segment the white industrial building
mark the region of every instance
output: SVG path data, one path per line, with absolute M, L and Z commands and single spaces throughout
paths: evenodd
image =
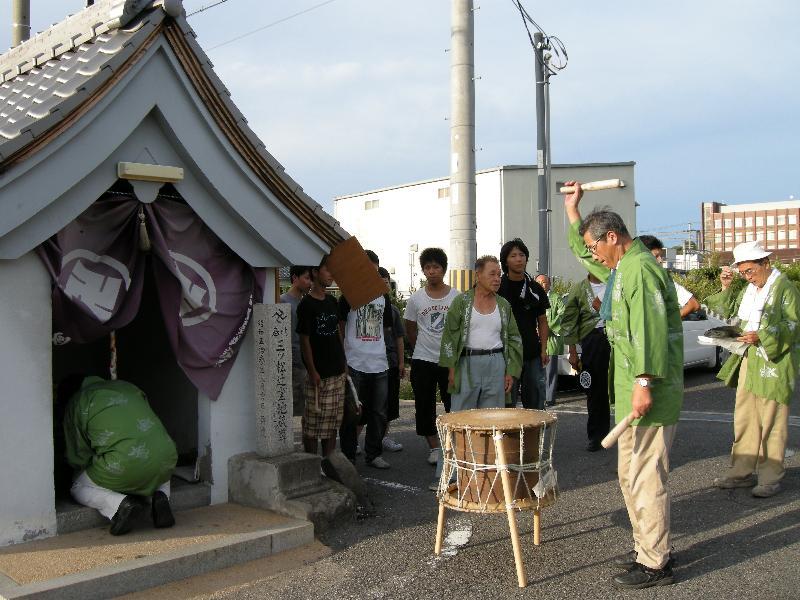
M 450 209 L 449 178 L 443 177 L 334 198 L 334 215 L 344 228 L 356 236 L 364 247 L 374 250 L 397 283 L 398 292 L 404 296 L 420 286 L 422 275 L 417 256 L 426 247 L 440 247 L 449 253 L 450 241 Z M 530 249 L 529 273 L 536 273 L 538 257 L 537 167 L 510 165 L 483 170 L 476 173 L 477 255 L 498 254 L 503 242 L 519 236 Z M 581 207 L 584 214 L 598 205 L 608 205 L 622 216 L 634 236 L 636 231 L 634 162 L 614 163 L 562 164 L 551 166 L 551 275 L 572 280 L 583 277 L 584 273 L 570 252 L 567 242 L 568 223 L 558 189 L 566 181 L 575 180 L 583 182 L 619 178 L 625 181 L 625 188 L 586 193 Z

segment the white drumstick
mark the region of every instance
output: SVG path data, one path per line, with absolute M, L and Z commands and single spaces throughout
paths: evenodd
M 610 448 L 616 443 L 618 439 L 636 417 L 632 411 L 619 423 L 615 426 L 601 442 L 602 447 L 606 449 Z
M 584 183 L 580 185 L 582 191 L 595 191 L 625 187 L 625 182 L 620 179 L 610 179 L 608 180 L 604 180 Z M 564 186 L 559 189 L 561 194 L 570 194 L 575 192 L 575 186 Z

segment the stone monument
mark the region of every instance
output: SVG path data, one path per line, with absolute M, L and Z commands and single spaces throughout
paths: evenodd
M 289 304 L 255 304 L 253 315 L 255 358 L 254 362 L 256 451 L 232 456 L 229 460 L 229 500 L 238 504 L 272 510 L 287 515 L 312 521 L 318 531 L 339 518 L 351 518 L 355 511 L 356 497 L 348 488 L 321 476 L 321 456 L 294 451 L 294 438 L 292 412 L 291 347 L 291 313 Z
M 275 457 L 292 453 L 294 441 L 292 405 L 292 377 L 291 312 L 289 304 L 255 304 L 253 317 L 255 325 L 255 382 L 256 398 L 257 454 L 262 457 Z

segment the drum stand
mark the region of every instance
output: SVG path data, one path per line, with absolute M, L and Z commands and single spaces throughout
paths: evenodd
M 503 437 L 505 436 L 500 432 L 496 431 L 493 436 L 497 469 L 500 474 L 503 489 L 517 575 L 519 588 L 527 587 L 527 579 L 524 567 L 520 545 L 519 535 L 514 508 L 512 486 L 505 456 Z M 445 503 L 440 500 L 435 545 L 435 555 L 440 556 L 444 533 L 445 523 Z M 541 545 L 541 513 L 539 508 L 533 510 L 534 522 L 534 545 Z M 444 452 L 451 451 L 449 435 L 446 439 Z

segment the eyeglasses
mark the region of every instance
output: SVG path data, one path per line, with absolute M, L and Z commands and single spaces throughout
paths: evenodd
M 604 236 L 599 239 L 598 239 L 591 245 L 585 245 L 585 249 L 592 254 L 596 254 L 597 247 L 600 242 L 603 241 Z
M 740 275 L 741 276 L 745 278 L 750 276 L 754 274 L 756 272 L 757 268 L 749 268 L 742 271 L 738 271 Z

